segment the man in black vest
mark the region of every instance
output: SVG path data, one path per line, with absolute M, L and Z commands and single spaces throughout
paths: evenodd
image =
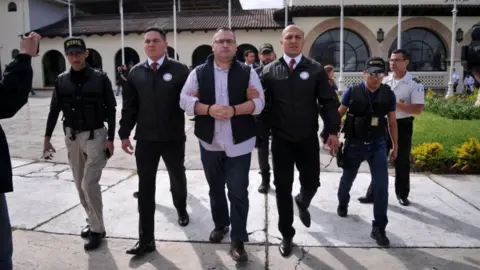
M 248 241 L 248 235 L 246 230 L 249 207 L 248 190 L 251 153 L 255 145 L 256 136 L 254 115 L 259 115 L 264 106 L 264 96 L 260 81 L 256 73 L 252 68 L 237 61 L 234 56 L 237 47 L 235 35 L 230 28 L 220 28 L 213 36 L 213 54 L 208 57 L 206 63 L 195 68 L 190 74 L 182 91 L 180 104 L 189 116 L 195 116 L 195 134 L 200 140 L 201 159 L 208 184 L 212 215 L 215 226 L 209 237 L 210 241 L 216 243 L 220 242 L 229 230 L 229 225 L 232 225 L 231 236 L 232 243 L 230 253 L 235 262 L 248 260 L 243 243 Z M 251 100 L 247 100 L 247 89 L 252 87 L 257 89 L 259 97 Z M 230 217 L 225 192 L 225 184 L 227 185 L 230 204 Z
M 167 56 L 166 53 L 168 45 L 165 33 L 161 28 L 151 27 L 144 31 L 144 48 L 147 60 L 134 66 L 128 74 L 127 82 L 123 86 L 123 101 L 122 116 L 120 123 L 119 135 L 122 141 L 122 149 L 129 154 L 133 154 L 133 149 L 129 137 L 136 124 L 136 133 L 134 139 L 137 140 L 135 155 L 139 180 L 138 199 L 139 221 L 139 240 L 132 249 L 127 250 L 127 254 L 141 256 L 156 249 L 154 240 L 156 177 L 160 158 L 163 158 L 169 174 L 173 203 L 177 211 L 179 226 L 185 226 L 189 225 L 189 216 L 187 212 L 187 183 L 184 163 L 186 135 L 184 111 L 180 108 L 179 103 L 181 90 L 189 73 L 187 66 Z
M 385 63 L 381 57 L 373 57 L 367 60 L 364 75 L 365 81 L 346 90 L 342 98 L 341 105 L 338 110 L 342 118 L 347 112 L 347 116 L 343 130 L 346 139 L 343 159 L 343 172 L 338 191 L 339 204 L 337 210 L 339 216 L 346 217 L 348 213 L 349 194 L 352 184 L 356 177 L 360 164 L 366 160 L 369 164 L 372 177 L 372 181 L 374 201 L 374 219 L 370 236 L 381 246 L 389 246 L 389 240 L 386 235 L 385 229 L 388 222 L 387 214 L 388 198 L 388 174 L 387 145 L 385 131 L 388 125 L 393 144 L 393 148 L 388 159 L 392 161 L 397 157 L 397 125 L 395 113 L 396 107 L 396 98 L 394 93 L 388 85 L 382 84 L 382 79 L 385 74 Z
M 35 32 L 31 32 L 28 37 L 22 39 L 20 46 L 20 53 L 16 55 L 14 61 L 7 65 L 3 76 L 3 80 L 0 81 L 0 119 L 6 119 L 14 117 L 19 110 L 27 103 L 29 94 L 32 87 L 33 71 L 31 65 L 31 59 L 38 55 L 37 49 L 39 41 L 41 37 Z M 12 255 L 13 251 L 12 234 L 8 208 L 5 194 L 13 191 L 12 172 L 12 168 L 7 140 L 4 132 L 0 124 L 0 240 L 0 269 L 5 270 L 13 270 Z
M 337 110 L 339 103 L 337 95 L 329 83 L 329 79 L 322 65 L 315 61 L 302 55 L 304 40 L 304 33 L 297 25 L 289 25 L 282 33 L 281 44 L 285 55 L 264 68 L 260 76 L 263 80 L 267 98 L 271 99 L 272 148 L 274 175 L 274 182 L 276 189 L 277 208 L 279 215 L 279 230 L 283 237 L 279 250 L 283 257 L 291 254 L 295 232 L 293 225 L 293 216 L 292 187 L 294 179 L 294 169 L 295 163 L 299 171 L 301 187 L 300 194 L 295 197 L 295 202 L 299 210 L 299 215 L 302 222 L 306 227 L 310 226 L 311 220 L 308 208 L 320 184 L 320 156 L 319 139 L 317 133 L 319 128 L 318 121 L 318 102 L 322 105 L 325 117 L 329 119 L 329 135 L 326 143 L 334 154 L 339 144 L 337 135 L 340 124 L 340 117 Z
M 265 102 L 265 106 L 261 114 L 255 117 L 257 122 L 258 130 L 257 141 L 256 148 L 257 146 L 259 164 L 262 181 L 258 188 L 258 192 L 265 194 L 267 193 L 270 187 L 270 176 L 269 153 L 269 147 L 271 131 L 271 125 L 268 114 L 270 105 L 270 102 L 266 97 Z M 273 47 L 270 43 L 266 43 L 261 45 L 259 49 L 259 57 L 262 64 L 254 70 L 259 74 L 261 73 L 264 67 L 276 59 Z
M 106 74 L 90 67 L 85 61 L 89 54 L 83 39 L 75 37 L 70 37 L 64 43 L 65 53 L 70 64 L 71 69 L 59 75 L 55 83 L 55 88 L 51 98 L 50 110 L 47 121 L 44 144 L 44 153 L 55 152 L 50 140 L 58 119 L 59 113 L 63 112 L 64 119 L 63 123 L 68 157 L 75 184 L 79 194 L 80 201 L 88 216 L 88 225 L 81 231 L 81 236 L 88 239 L 84 246 L 86 250 L 92 250 L 98 248 L 102 238 L 106 236 L 103 218 L 103 208 L 101 188 L 99 184 L 103 168 L 106 166 L 108 158 L 114 154 L 114 136 L 116 120 L 116 101 L 114 96 L 111 82 Z M 103 124 L 108 121 L 108 132 Z

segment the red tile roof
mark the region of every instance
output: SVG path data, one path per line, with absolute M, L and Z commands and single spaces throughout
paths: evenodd
M 216 11 L 187 11 L 177 13 L 177 31 L 190 31 L 213 30 L 222 27 L 228 26 L 228 13 Z M 72 31 L 74 36 L 89 35 L 120 34 L 120 15 L 85 15 L 72 18 Z M 275 21 L 273 18 L 274 9 L 262 9 L 258 10 L 246 10 L 232 11 L 232 29 L 282 29 L 285 24 L 281 21 Z M 173 31 L 173 17 L 171 13 L 161 12 L 163 13 L 150 13 L 124 14 L 124 34 L 140 33 L 150 26 L 155 26 L 160 27 L 169 32 Z M 34 30 L 44 37 L 69 36 L 68 23 L 68 18 L 56 23 Z

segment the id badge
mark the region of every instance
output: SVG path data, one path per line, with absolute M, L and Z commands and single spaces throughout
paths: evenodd
M 378 117 L 372 117 L 371 124 L 371 126 L 378 126 Z

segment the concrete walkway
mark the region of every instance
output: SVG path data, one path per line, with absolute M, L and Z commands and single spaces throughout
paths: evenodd
M 323 170 L 321 176 L 322 186 L 311 205 L 312 227 L 305 228 L 296 215 L 294 225 L 297 231 L 294 241 L 298 246 L 290 258 L 282 258 L 277 250 L 280 237 L 277 227 L 278 218 L 274 191 L 267 195 L 259 194 L 256 190 L 260 180 L 255 152 L 250 177 L 250 210 L 248 224 L 250 242 L 247 246 L 249 263 L 237 266 L 228 255 L 228 236 L 223 244 L 208 244 L 208 236 L 213 226 L 209 208 L 208 190 L 199 157 L 197 141 L 192 134 L 192 122 L 188 121 L 186 127 L 188 138 L 187 151 L 188 209 L 191 219 L 190 225 L 183 228 L 176 225 L 176 213 L 171 200 L 167 174 L 162 163 L 158 172 L 156 194 L 156 238 L 158 251 L 141 259 L 133 259 L 124 252 L 133 245 L 138 235 L 138 217 L 136 201 L 131 195 L 137 188 L 134 158 L 121 152 L 119 145 L 102 178 L 104 209 L 107 238 L 100 251 L 88 252 L 83 251 L 83 241 L 78 235 L 85 222 L 85 215 L 78 198 L 66 160 L 61 128 L 57 128 L 53 143 L 58 148 L 53 163 L 40 160 L 49 97 L 40 92 L 14 119 L 1 121 L 12 147 L 15 192 L 7 195 L 14 232 L 14 269 L 24 270 L 43 269 L 48 270 L 81 269 L 109 270 L 122 269 L 312 269 L 406 269 L 410 270 L 429 269 L 447 270 L 480 269 L 480 178 L 475 176 L 458 176 L 412 175 L 411 192 L 412 206 L 401 207 L 394 198 L 393 177 L 390 186 L 389 224 L 386 230 L 393 247 L 381 250 L 369 236 L 372 217 L 372 205 L 360 205 L 356 199 L 364 193 L 369 183 L 368 165 L 363 167 L 351 191 L 350 217 L 341 219 L 336 213 L 337 202 L 336 195 L 341 174 L 334 164 Z M 330 159 L 322 153 L 322 164 L 327 165 Z M 296 180 L 293 193 L 298 193 L 299 185 Z M 28 108 L 31 118 L 26 120 Z

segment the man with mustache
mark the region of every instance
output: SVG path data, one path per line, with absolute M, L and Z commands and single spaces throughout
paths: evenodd
M 88 239 L 84 246 L 85 250 L 92 250 L 99 247 L 102 239 L 106 236 L 103 218 L 103 208 L 101 188 L 99 184 L 103 169 L 114 152 L 114 136 L 116 120 L 116 101 L 114 96 L 111 82 L 106 74 L 89 66 L 86 62 L 89 52 L 83 39 L 75 37 L 70 37 L 64 43 L 65 53 L 71 69 L 59 75 L 55 83 L 55 89 L 53 93 L 46 128 L 44 144 L 44 153 L 55 152 L 50 140 L 58 119 L 59 113 L 63 112 L 64 119 L 63 124 L 65 135 L 65 141 L 68 152 L 68 157 L 75 184 L 79 194 L 80 201 L 87 214 L 88 224 L 81 232 L 81 236 Z M 108 131 L 104 125 L 104 121 L 108 121 Z
M 340 116 L 337 109 L 339 105 L 338 97 L 330 85 L 328 76 L 322 65 L 315 61 L 302 55 L 304 40 L 304 33 L 301 28 L 295 25 L 290 25 L 283 30 L 280 43 L 284 52 L 283 57 L 266 66 L 260 76 L 263 82 L 265 90 L 271 101 L 272 147 L 274 174 L 274 180 L 279 218 L 278 227 L 283 239 L 279 247 L 281 255 L 286 257 L 292 253 L 294 230 L 292 225 L 294 215 L 292 197 L 292 187 L 294 179 L 294 165 L 298 168 L 301 187 L 300 192 L 295 198 L 295 202 L 299 210 L 299 215 L 302 222 L 306 227 L 310 226 L 311 220 L 308 208 L 320 184 L 320 151 L 319 140 L 317 133 L 319 128 L 317 103 L 320 104 L 329 125 L 326 144 L 331 150 L 331 154 L 334 154 L 339 145 L 338 135 L 340 123 Z
M 127 250 L 127 254 L 142 256 L 155 250 L 156 248 L 154 239 L 156 178 L 160 158 L 163 158 L 169 174 L 172 199 L 178 215 L 178 224 L 183 227 L 188 225 L 190 220 L 187 210 L 187 183 L 184 162 L 186 137 L 184 111 L 179 107 L 180 93 L 189 73 L 188 67 L 174 59 L 169 58 L 166 53 L 168 45 L 166 34 L 162 29 L 155 27 L 149 27 L 144 32 L 144 48 L 147 60 L 136 65 L 130 71 L 122 93 L 123 101 L 122 116 L 118 133 L 122 141 L 122 149 L 129 154 L 133 154 L 133 148 L 129 138 L 132 130 L 136 125 L 136 133 L 134 139 L 137 140 L 135 154 L 139 180 L 137 198 L 138 196 L 139 226 L 139 240 L 132 249 Z
M 252 68 L 241 63 L 234 58 L 237 46 L 235 34 L 231 28 L 219 28 L 214 35 L 212 45 L 213 54 L 208 57 L 206 63 L 195 68 L 190 74 L 182 91 L 180 105 L 190 117 L 195 115 L 195 134 L 200 142 L 201 159 L 209 188 L 209 194 L 214 228 L 210 235 L 209 240 L 214 243 L 219 243 L 232 226 L 230 255 L 234 261 L 244 261 L 248 260 L 244 243 L 248 242 L 247 221 L 249 206 L 248 190 L 251 159 L 251 153 L 255 145 L 255 126 L 254 115 L 259 115 L 264 106 L 263 90 L 257 74 Z M 255 88 L 260 98 L 247 99 L 247 92 L 248 88 Z M 229 212 L 225 191 L 227 185 L 230 206 Z

